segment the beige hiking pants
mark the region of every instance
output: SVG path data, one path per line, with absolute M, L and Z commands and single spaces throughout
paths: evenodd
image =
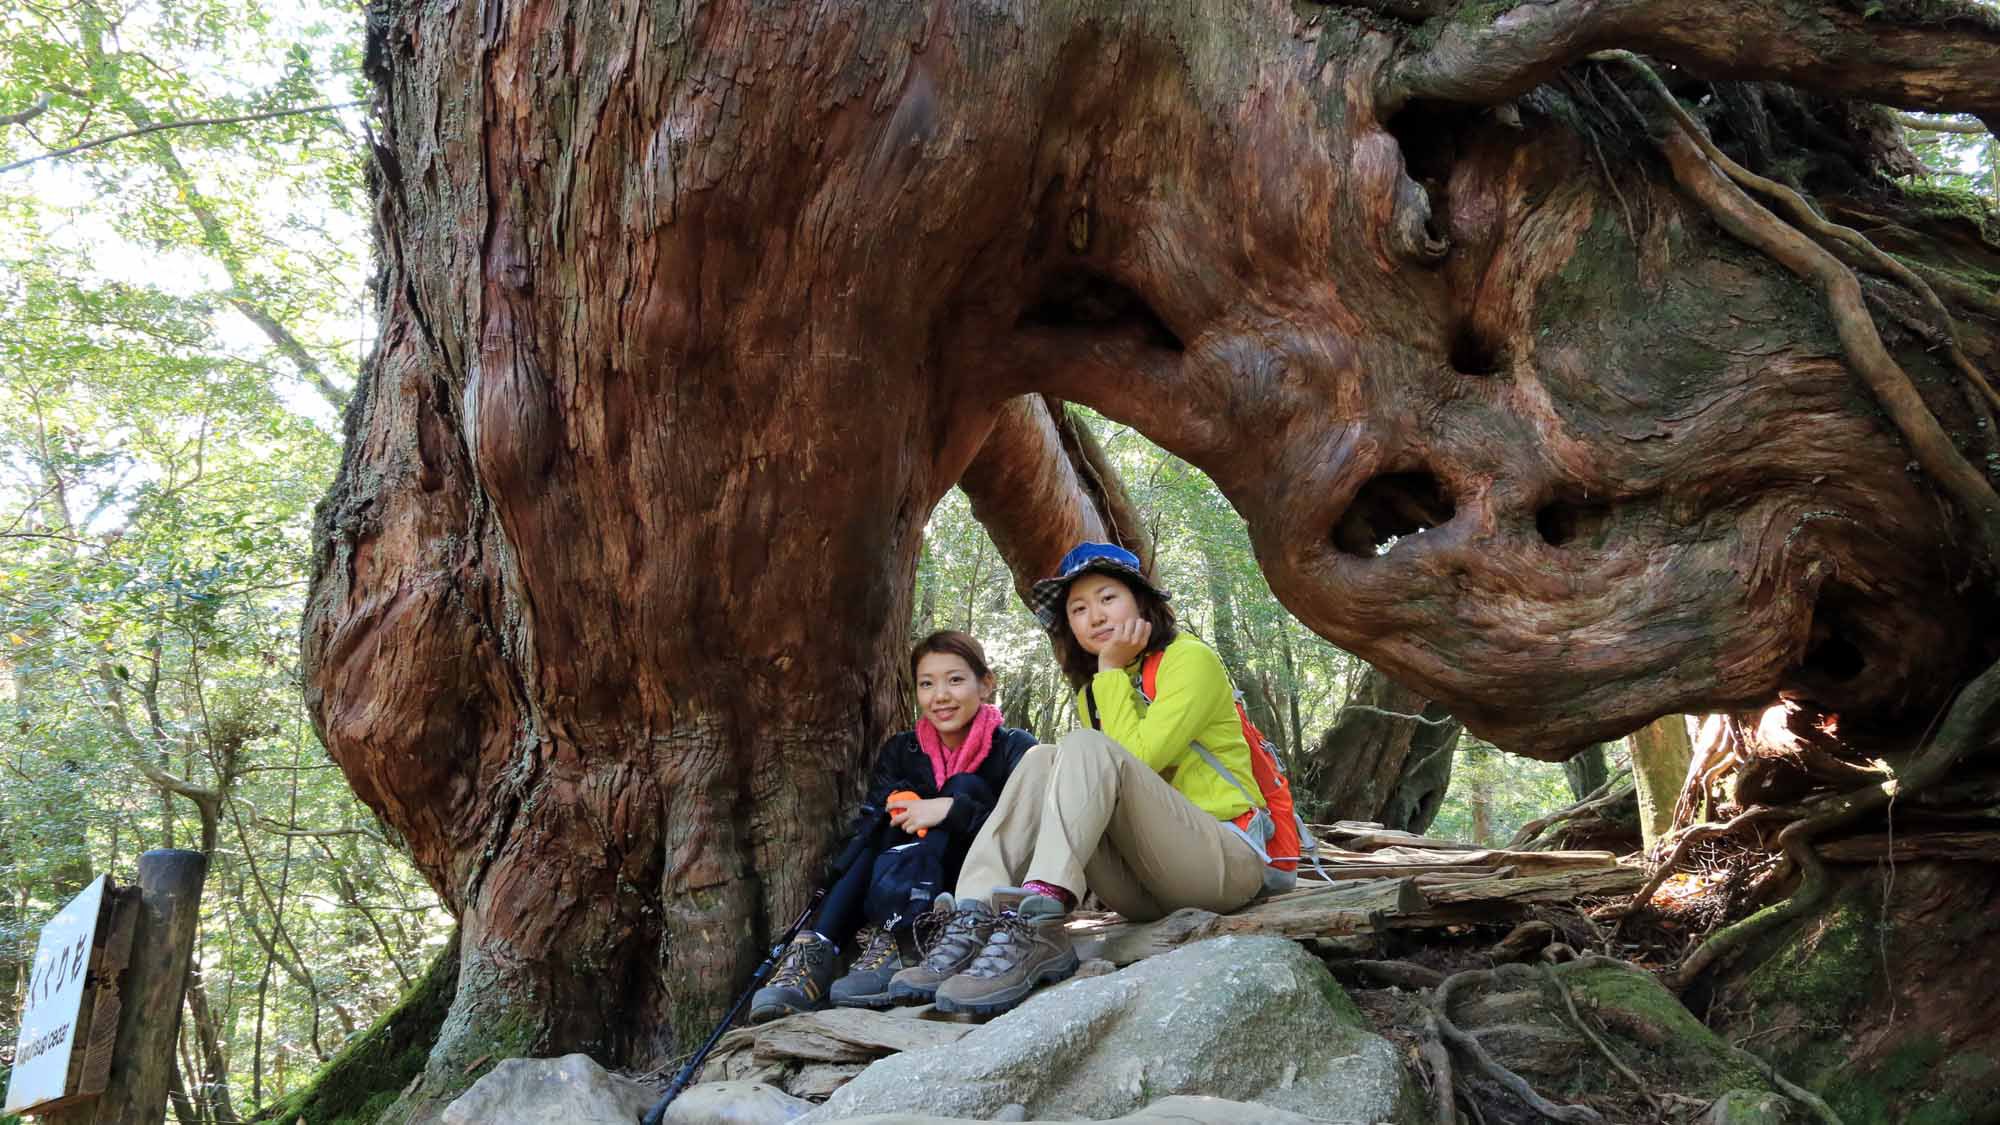
M 1189 905 L 1222 913 L 1246 904 L 1262 889 L 1263 864 L 1248 842 L 1189 800 L 1119 744 L 1096 730 L 1078 730 L 1064 736 L 1056 746 L 1038 746 L 1023 756 L 970 848 L 957 884 L 956 897 L 986 900 L 994 889 L 1036 880 L 1060 886 L 1082 897 L 1089 890 L 1126 918 L 1147 922 Z

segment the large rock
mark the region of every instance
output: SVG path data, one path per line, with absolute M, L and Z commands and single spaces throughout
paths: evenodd
M 1412 1121 L 1417 1100 L 1392 1045 L 1368 1031 L 1362 1016 L 1319 962 L 1291 940 L 1267 937 L 1223 937 L 1194 944 L 1112 974 L 1057 985 L 951 1044 L 896 1055 L 874 1064 L 801 1121 L 801 1125 L 880 1114 L 988 1119 L 1013 1102 L 1023 1105 L 1030 1119 L 1109 1119 L 1133 1112 L 1171 1094 L 1200 1094 L 1292 1111 L 1323 1122 Z
M 735 1081 L 721 1081 L 696 1084 L 683 1091 L 669 1107 L 663 1119 L 663 1125 L 785 1125 L 812 1109 L 813 1104 L 767 1084 Z
M 552 1125 L 634 1125 L 658 1097 L 653 1090 L 635 1081 L 609 1073 L 584 1054 L 574 1054 L 555 1059 L 510 1059 L 501 1062 L 443 1110 L 442 1125 Z
M 1325 1119 L 1310 1117 L 1266 1106 L 1202 1096 L 1178 1095 L 1162 1099 L 1135 1113 L 1114 1119 L 1107 1125 L 1248 1125 L 1322 1125 Z M 916 1114 L 882 1114 L 847 1120 L 846 1125 L 963 1125 L 963 1119 Z M 1030 1122 L 1014 1116 L 1004 1116 L 995 1120 L 1022 1121 L 1022 1125 L 1079 1125 L 1079 1121 L 1059 1122 Z

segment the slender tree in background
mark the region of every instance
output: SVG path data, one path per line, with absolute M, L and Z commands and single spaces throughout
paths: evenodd
M 1641 831 L 1645 848 L 1650 850 L 1672 826 L 1678 797 L 1682 791 L 1693 755 L 1693 748 L 1684 715 L 1666 715 L 1634 732 L 1630 739 Z

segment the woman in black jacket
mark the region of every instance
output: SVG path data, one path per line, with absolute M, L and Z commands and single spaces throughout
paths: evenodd
M 864 803 L 836 869 L 839 877 L 810 925 L 795 939 L 770 981 L 753 996 L 749 1018 L 754 1023 L 825 1006 L 889 1007 L 888 981 L 904 965 L 897 938 L 941 890 L 954 885 L 970 844 L 1020 758 L 1037 743 L 1031 732 L 1002 727 L 999 709 L 990 702 L 996 684 L 979 642 L 961 631 L 936 632 L 917 644 L 910 657 L 919 713 L 916 728 L 890 737 L 879 750 Z M 851 943 L 857 950 L 847 975 L 831 980 L 838 952 Z

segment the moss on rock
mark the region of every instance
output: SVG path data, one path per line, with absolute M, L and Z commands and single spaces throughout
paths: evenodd
M 2000 932 L 1992 895 L 1978 888 L 1976 865 L 1900 866 L 1890 902 L 1885 905 L 1880 874 L 1856 873 L 1821 914 L 1771 939 L 1752 969 L 1719 991 L 1715 1011 L 1727 1034 L 1738 1037 L 1791 1080 L 1818 1092 L 1848 1125 L 1963 1125 L 1996 1120 L 1992 1107 L 2000 1082 L 2000 1063 L 1986 1029 L 1991 969 L 1985 954 Z

